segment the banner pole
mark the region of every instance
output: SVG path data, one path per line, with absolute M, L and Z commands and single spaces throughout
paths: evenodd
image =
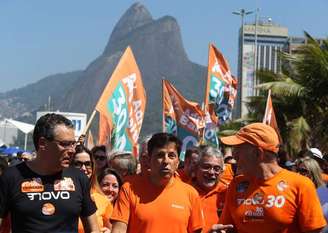
M 89 119 L 87 124 L 82 133 L 82 135 L 85 135 L 89 128 L 95 116 L 96 112 L 96 110 L 94 109 Z
M 165 122 L 164 109 L 164 82 L 165 78 L 163 76 L 162 81 L 162 131 L 165 132 L 166 132 L 165 126 Z

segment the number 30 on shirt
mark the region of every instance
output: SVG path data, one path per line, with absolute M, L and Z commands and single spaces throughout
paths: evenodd
M 285 197 L 282 195 L 275 196 L 273 195 L 268 195 L 267 197 L 267 201 L 265 206 L 269 208 L 274 207 L 280 208 L 284 206 L 285 202 Z

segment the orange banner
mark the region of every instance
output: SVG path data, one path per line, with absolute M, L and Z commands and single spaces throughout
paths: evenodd
M 98 139 L 98 144 L 101 145 L 106 145 L 111 142 L 110 141 L 111 132 L 110 127 L 108 123 L 107 117 L 104 114 L 100 113 L 99 114 L 99 122 Z
M 280 134 L 280 129 L 279 131 L 278 125 L 276 119 L 275 113 L 273 107 L 271 96 L 271 90 L 269 90 L 268 93 L 267 101 L 266 106 L 265 113 L 263 119 L 263 123 L 264 123 L 271 126 L 271 127 L 275 129 L 276 133 L 278 134 L 279 140 L 281 144 L 283 143 L 282 138 Z
M 163 99 L 164 105 L 163 110 L 164 118 L 170 117 L 175 121 L 178 126 L 183 128 L 189 132 L 194 135 L 198 135 L 200 129 L 204 128 L 205 124 L 204 125 L 204 120 L 205 116 L 198 103 L 186 100 L 173 86 L 169 81 L 163 79 L 163 94 L 164 98 Z
M 205 93 L 205 108 L 209 111 L 211 115 L 212 121 L 219 125 L 224 123 L 226 120 L 231 119 L 232 110 L 237 93 L 237 81 L 231 73 L 230 68 L 228 63 L 224 57 L 213 44 L 209 44 L 208 67 L 208 71 L 206 88 Z
M 146 95 L 142 80 L 141 74 L 136 62 L 132 51 L 130 47 L 128 47 L 123 54 L 103 92 L 96 106 L 96 110 L 100 112 L 107 120 L 107 122 L 111 131 L 111 135 L 112 149 L 128 151 L 133 151 L 137 143 L 144 116 L 146 101 Z

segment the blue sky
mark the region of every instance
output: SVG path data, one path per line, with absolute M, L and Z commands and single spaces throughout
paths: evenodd
M 88 64 L 101 54 L 106 45 L 113 28 L 121 16 L 135 1 L 127 0 L 58 0 L 54 1 L 46 0 L 0 0 L 0 82 L 0 92 L 18 88 L 43 78 L 47 75 L 85 69 Z M 184 46 L 190 60 L 206 66 L 208 42 L 214 42 L 223 53 L 230 63 L 233 73 L 236 74 L 238 30 L 240 26 L 240 18 L 230 12 L 243 8 L 250 10 L 260 7 L 260 17 L 271 17 L 273 21 L 289 28 L 289 35 L 301 36 L 304 29 L 315 37 L 326 38 L 328 34 L 327 28 L 328 16 L 328 0 L 283 0 L 267 1 L 253 0 L 204 0 L 200 1 L 184 0 L 141 0 L 140 2 L 145 5 L 155 19 L 168 15 L 175 17 L 180 25 Z M 246 22 L 254 22 L 255 16 L 251 15 L 246 17 Z

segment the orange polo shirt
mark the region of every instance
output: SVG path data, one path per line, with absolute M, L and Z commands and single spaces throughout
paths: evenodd
M 233 172 L 231 164 L 225 164 L 224 170 L 222 174 L 220 176 L 220 183 L 225 184 L 223 185 L 229 186 L 230 182 L 233 180 L 234 176 L 234 172 Z
M 127 232 L 130 233 L 168 233 L 166 232 L 183 233 L 191 232 L 203 228 L 204 222 L 200 199 L 196 190 L 191 186 L 173 177 L 168 185 L 163 188 L 158 187 L 151 183 L 148 177 L 142 176 L 135 176 L 129 181 L 124 183 L 119 193 L 119 196 L 115 204 L 113 214 L 110 220 L 119 221 L 128 224 Z
M 97 217 L 97 221 L 100 228 L 100 229 L 103 227 L 108 227 L 110 224 L 110 218 L 113 211 L 113 207 L 111 203 L 108 198 L 104 195 L 94 190 L 91 190 L 91 196 L 95 203 L 97 207 L 96 215 Z M 80 233 L 84 233 L 84 230 L 83 225 L 80 219 L 79 218 L 78 232 Z
M 225 199 L 225 195 L 227 188 L 226 186 L 219 183 L 218 184 L 218 185 L 210 191 L 206 193 L 199 188 L 197 188 L 201 200 L 204 216 L 205 221 L 205 225 L 202 232 L 208 232 L 215 223 L 216 225 L 219 221 L 219 216 L 220 216 L 223 209 L 223 207 Z M 196 187 L 198 186 L 193 186 Z
M 223 212 L 219 222 L 223 224 L 233 224 L 238 233 L 286 233 L 305 232 L 315 230 L 324 227 L 326 223 L 316 191 L 313 182 L 308 178 L 287 170 L 283 169 L 269 179 L 264 181 L 248 178 L 242 175 L 236 177 L 231 183 L 227 192 Z

